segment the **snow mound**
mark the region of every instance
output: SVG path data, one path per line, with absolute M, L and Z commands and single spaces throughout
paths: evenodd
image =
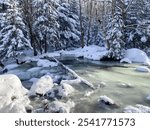
M 132 61 L 127 58 L 123 58 L 120 62 L 121 63 L 125 63 L 132 64 Z
M 142 63 L 146 65 L 150 65 L 150 60 L 146 54 L 146 53 L 141 50 L 140 50 L 136 48 L 132 48 L 134 49 L 130 49 L 126 50 L 125 55 L 124 59 L 125 58 L 127 58 L 131 61 L 137 63 Z
M 73 50 L 69 51 L 65 51 L 61 52 L 61 56 L 64 57 L 70 57 L 68 56 L 73 57 L 78 57 L 76 58 L 82 57 L 86 59 L 95 60 L 100 60 L 105 56 L 107 55 L 108 51 L 107 52 L 106 48 L 97 46 L 96 45 L 93 45 L 89 46 L 85 46 L 84 48 L 80 48 Z
M 5 68 L 3 69 L 11 70 L 16 68 L 20 65 L 16 64 L 12 64 L 5 66 Z
M 114 105 L 115 103 L 113 100 L 108 97 L 104 95 L 105 96 L 100 96 L 100 98 L 98 100 L 99 103 L 102 104 L 100 103 L 107 105 Z
M 71 101 L 69 101 L 66 103 L 64 103 L 59 101 L 55 101 L 51 103 L 50 103 L 48 107 L 48 112 L 53 113 L 70 113 L 72 108 L 75 106 L 75 103 Z
M 0 75 L 0 112 L 7 113 L 22 113 L 26 112 L 26 107 L 29 103 L 29 100 L 26 95 L 27 94 L 27 90 L 23 87 L 21 82 L 20 79 L 16 76 L 12 74 L 8 74 L 6 75 Z
M 150 71 L 150 69 L 148 67 L 144 66 L 140 66 L 136 68 L 135 71 L 142 72 L 144 72 L 149 73 Z
M 30 91 L 29 92 L 29 96 L 33 96 L 37 94 L 39 94 L 43 95 L 49 90 L 53 87 L 53 81 L 51 77 L 47 75 L 46 75 L 42 77 L 38 80 L 36 80 L 38 81 L 34 83 L 31 87 Z
M 139 104 L 138 103 L 135 107 L 133 106 L 128 106 L 124 109 L 124 113 L 150 113 L 150 107 L 141 105 Z
M 39 67 L 53 67 L 58 66 L 58 63 L 54 62 L 50 62 L 49 60 L 44 59 L 40 60 L 42 59 L 38 60 L 37 65 Z

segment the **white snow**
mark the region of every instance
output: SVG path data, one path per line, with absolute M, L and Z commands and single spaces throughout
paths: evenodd
M 11 70 L 16 68 L 20 65 L 16 64 L 12 64 L 5 66 L 5 68 L 3 69 Z
M 146 43 L 147 41 L 147 39 L 144 35 L 141 39 L 141 43 L 142 42 Z
M 125 63 L 132 64 L 132 61 L 127 58 L 123 58 L 120 62 L 121 63 Z
M 124 113 L 150 113 L 150 107 L 141 105 L 139 104 L 138 103 L 135 107 L 133 106 L 128 106 L 124 109 Z
M 40 67 L 54 67 L 59 65 L 55 62 L 51 62 L 48 60 L 44 59 L 40 59 L 39 61 L 38 59 L 37 66 Z
M 104 95 L 105 96 L 100 96 L 100 98 L 98 100 L 99 103 L 103 103 L 107 105 L 112 105 L 116 103 L 111 99 L 108 97 Z
M 51 103 L 50 103 L 48 107 L 48 112 L 53 113 L 57 113 L 55 112 L 60 113 L 69 113 L 71 110 L 75 105 L 75 103 L 71 101 L 69 101 L 66 103 L 64 103 L 59 101 L 55 101 Z
M 144 72 L 149 73 L 150 71 L 150 69 L 148 67 L 144 66 L 140 66 L 136 67 L 135 71 L 142 72 Z
M 28 72 L 32 72 L 33 73 L 41 70 L 43 68 L 39 67 L 34 67 L 32 68 L 27 70 Z
M 30 96 L 36 95 L 36 93 L 40 94 L 44 94 L 53 87 L 53 81 L 51 77 L 47 75 L 46 75 L 42 77 L 38 80 L 36 81 L 38 82 L 36 82 L 32 85 L 30 90 L 28 94 Z
M 71 85 L 64 83 L 59 87 L 58 91 L 59 89 L 59 95 L 63 97 L 66 97 L 74 92 L 74 89 Z
M 75 57 L 79 58 L 77 57 L 82 57 L 86 59 L 97 60 L 101 60 L 101 58 L 102 58 L 109 52 L 105 49 L 107 48 L 96 46 L 97 45 L 92 45 L 90 46 L 86 46 L 83 48 L 79 48 L 74 50 L 68 51 L 62 51 L 61 54 L 62 57 L 71 56 L 71 57 Z
M 29 100 L 26 95 L 28 91 L 23 87 L 21 82 L 19 78 L 17 76 L 10 74 L 6 74 L 8 75 L 0 75 L 0 112 L 17 113 L 19 113 L 26 112 L 26 111 L 25 107 L 29 104 Z
M 146 54 L 146 53 L 141 50 L 140 50 L 136 48 L 132 48 L 134 49 L 130 49 L 126 50 L 125 55 L 124 59 L 125 58 L 127 58 L 131 61 L 137 63 L 142 63 L 146 65 L 150 65 L 150 60 Z

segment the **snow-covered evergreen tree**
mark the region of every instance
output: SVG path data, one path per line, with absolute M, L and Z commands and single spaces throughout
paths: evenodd
M 33 25 L 33 28 L 35 33 L 38 40 L 38 43 L 39 49 L 41 53 L 45 52 L 46 54 L 48 47 L 55 47 L 58 41 L 58 29 L 59 25 L 57 21 L 57 11 L 56 9 L 58 5 L 57 1 L 51 0 L 43 1 L 39 1 L 35 0 L 33 4 L 34 4 L 34 8 L 36 8 L 35 13 L 35 21 Z
M 60 47 L 65 49 L 66 48 L 75 46 L 79 46 L 80 40 L 79 23 L 79 16 L 78 16 L 76 11 L 73 11 L 73 7 L 72 9 L 71 6 L 66 0 L 60 0 L 60 4 L 62 5 L 57 8 L 58 12 L 58 21 L 60 26 L 59 28 L 60 42 L 59 40 Z
M 27 48 L 25 47 L 30 47 L 30 43 L 28 37 L 27 30 L 26 32 L 26 27 L 22 19 L 21 12 L 21 11 L 18 7 L 18 2 L 15 0 L 9 0 L 7 4 L 7 8 L 8 7 L 6 11 L 0 14 L 3 16 L 1 19 L 2 20 L 1 23 L 2 28 L 0 30 L 0 53 L 5 53 L 5 58 L 7 58 L 12 56 L 16 56 L 21 53 L 21 50 Z M 4 23 L 6 24 L 3 24 Z
M 108 44 L 109 42 L 109 52 L 108 57 L 111 58 L 118 60 L 122 58 L 123 58 L 124 54 L 124 48 L 125 44 L 124 39 L 124 23 L 121 12 L 121 8 L 119 6 L 120 2 L 119 4 L 119 1 L 116 1 L 116 7 L 114 16 L 111 20 L 108 26 L 107 39 L 106 37 Z
M 126 25 L 126 40 L 128 44 L 127 45 L 128 48 L 134 47 L 135 48 L 146 49 L 144 48 L 150 47 L 149 43 L 150 39 L 150 38 L 147 33 L 147 29 L 150 24 L 150 20 L 149 22 L 150 16 L 150 1 L 148 0 L 133 0 L 129 7 L 127 14 Z

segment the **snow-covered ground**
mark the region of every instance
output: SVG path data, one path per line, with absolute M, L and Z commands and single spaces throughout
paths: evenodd
M 0 75 L 0 112 L 7 113 L 22 113 L 26 112 L 26 108 L 29 104 L 29 100 L 26 94 L 27 94 L 27 90 L 23 87 L 21 82 L 19 78 L 17 76 L 10 74 L 6 74 L 8 75 Z
M 80 48 L 70 51 L 65 51 L 61 53 L 61 56 L 64 57 L 70 56 L 80 58 L 78 57 L 82 57 L 86 59 L 95 60 L 99 60 L 105 56 L 106 54 L 107 56 L 108 50 L 107 52 L 106 48 L 97 46 L 96 45 L 93 45 L 89 46 L 85 46 L 84 48 Z

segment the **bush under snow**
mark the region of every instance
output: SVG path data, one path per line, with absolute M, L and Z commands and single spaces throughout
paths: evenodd
M 17 76 L 10 74 L 6 74 L 8 75 L 0 75 L 0 112 L 7 113 L 22 113 L 26 112 L 26 109 L 25 109 L 28 104 L 29 104 L 29 100 L 26 95 L 27 94 L 27 90 L 23 87 L 21 82 L 19 78 Z

